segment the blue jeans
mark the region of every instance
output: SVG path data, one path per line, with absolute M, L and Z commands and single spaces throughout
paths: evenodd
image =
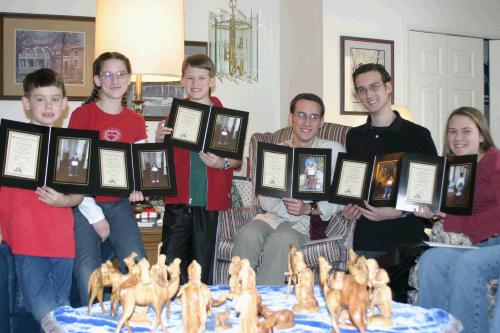
M 417 305 L 427 308 L 440 308 L 448 311 L 460 320 L 464 328 L 464 333 L 471 333 L 500 332 L 500 291 L 496 295 L 497 305 L 495 309 L 491 328 L 489 328 L 488 317 L 487 283 L 492 279 L 500 279 L 500 237 L 495 237 L 476 245 L 482 248 L 474 250 L 451 248 L 432 248 L 425 252 L 420 258 L 418 269 L 419 290 Z
M 103 202 L 97 203 L 101 208 L 110 226 L 110 235 L 109 240 L 119 260 L 120 266 L 123 270 L 123 259 L 129 255 L 134 251 L 138 254 L 137 260 L 145 256 L 144 248 L 137 223 L 133 215 L 131 205 L 128 199 L 118 199 L 117 201 L 111 202 Z M 101 265 L 101 240 L 95 231 L 93 227 L 81 213 L 78 207 L 74 207 L 73 212 L 75 223 L 75 231 L 76 253 L 74 272 L 79 291 L 81 304 L 83 306 L 87 305 L 88 301 L 88 279 L 91 273 Z
M 60 306 L 69 305 L 69 298 L 71 283 L 73 264 L 73 259 L 65 258 L 58 258 L 42 257 L 22 255 L 14 255 L 14 260 L 17 278 L 24 298 L 24 305 L 27 311 L 31 313 L 36 321 L 40 322 L 43 316 Z

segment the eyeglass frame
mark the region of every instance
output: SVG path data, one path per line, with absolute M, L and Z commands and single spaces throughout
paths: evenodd
M 111 81 L 114 77 L 115 78 L 118 80 L 124 80 L 124 79 L 129 77 L 130 75 L 131 74 L 126 71 L 122 71 L 114 72 L 106 71 L 100 74 L 99 73 L 99 77 L 105 80 Z
M 308 114 L 304 112 L 300 111 L 296 112 L 293 112 L 294 116 L 297 115 L 298 119 L 304 121 L 308 120 L 312 122 L 320 122 L 323 116 L 321 114 L 311 113 L 313 114 Z
M 356 87 L 355 91 L 358 96 L 366 96 L 368 92 L 369 91 L 373 93 L 377 93 L 382 87 L 386 87 L 386 82 L 385 82 L 379 81 L 381 82 L 376 82 L 371 84 L 367 87 Z

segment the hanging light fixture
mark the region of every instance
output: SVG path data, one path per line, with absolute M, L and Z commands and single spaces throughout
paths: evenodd
M 96 57 L 104 52 L 111 51 L 120 52 L 130 59 L 132 67 L 132 81 L 136 82 L 134 103 L 137 112 L 141 114 L 143 101 L 142 96 L 142 82 L 158 82 L 179 81 L 181 74 L 181 68 L 184 57 L 184 0 L 96 0 L 96 12 L 95 51 Z
M 219 13 L 210 12 L 209 52 L 210 56 L 214 62 L 217 76 L 221 79 L 225 78 L 235 82 L 241 80 L 252 82 L 258 80 L 258 16 L 251 13 L 248 17 L 236 8 L 237 4 L 237 0 L 229 0 L 229 5 L 230 11 L 221 9 Z

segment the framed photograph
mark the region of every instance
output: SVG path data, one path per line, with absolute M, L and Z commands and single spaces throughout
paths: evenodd
M 175 170 L 173 162 L 173 147 L 169 140 L 164 143 L 156 143 L 134 144 L 132 149 L 133 153 L 134 167 L 135 190 L 142 191 L 144 195 L 177 195 L 176 186 Z
M 392 103 L 394 103 L 394 41 L 389 40 L 373 39 L 356 37 L 340 36 L 340 47 L 341 51 L 340 55 L 340 113 L 348 115 L 362 115 L 367 113 L 357 96 L 352 78 L 352 74 L 360 65 L 368 63 L 375 63 L 383 65 L 391 76 L 391 82 L 393 89 L 391 95 Z
M 248 121 L 248 112 L 241 111 L 224 108 L 220 108 L 211 106 L 207 137 L 204 147 L 204 151 L 211 152 L 219 156 L 231 158 L 239 160 L 242 159 Z
M 476 167 L 477 167 L 477 155 L 465 155 L 463 156 L 451 156 L 447 158 L 443 186 L 441 202 L 441 211 L 452 214 L 461 215 L 468 215 L 472 214 L 473 195 L 474 191 Z
M 327 149 L 313 148 L 295 148 L 263 142 L 259 142 L 257 148 L 256 193 L 268 196 L 279 197 L 291 197 L 299 199 L 320 201 L 329 199 L 330 193 L 331 160 L 331 150 Z
M 399 185 L 400 171 L 403 153 L 395 153 L 389 154 L 379 155 L 375 157 L 372 174 L 372 179 L 369 200 L 370 204 L 377 207 L 386 206 L 395 207 Z
M 156 121 L 166 119 L 166 117 L 170 112 L 173 98 L 184 99 L 186 96 L 185 91 L 180 81 L 166 82 L 143 82 L 142 89 L 142 98 L 145 102 L 142 106 L 142 113 L 146 121 Z M 207 54 L 207 42 L 195 41 L 185 41 L 185 56 L 199 53 L 203 54 Z M 135 84 L 134 82 L 129 86 L 127 103 L 130 108 L 134 109 L 135 107 L 133 101 L 135 98 Z
M 0 147 L 0 167 L 1 171 L 0 184 L 6 186 L 29 189 L 34 189 L 45 184 L 46 162 L 50 127 L 2 119 L 0 126 L 0 138 L 3 143 Z
M 0 45 L 0 98 L 5 99 L 18 99 L 23 95 L 22 82 L 27 74 L 43 67 L 50 68 L 61 74 L 64 80 L 67 94 L 70 100 L 81 100 L 89 96 L 93 86 L 92 73 L 92 64 L 94 57 L 94 48 L 95 18 L 87 17 L 19 14 L 0 13 L 0 29 L 3 33 Z
M 124 197 L 128 197 L 130 193 L 134 190 L 132 159 L 132 145 L 125 143 L 106 141 L 99 141 L 96 148 L 97 154 L 97 180 L 95 193 L 98 195 L 106 195 Z
M 401 166 L 401 174 L 398 191 L 396 209 L 412 212 L 421 205 L 427 205 L 433 211 L 440 211 L 441 191 L 445 160 L 443 157 L 428 155 L 406 153 L 403 158 Z
M 62 193 L 69 193 L 90 194 L 94 192 L 96 177 L 96 171 L 95 146 L 99 138 L 99 133 L 95 131 L 73 129 L 61 128 L 52 128 L 50 137 L 49 154 L 47 170 L 47 185 Z
M 367 199 L 371 183 L 372 163 L 364 158 L 351 156 L 346 153 L 339 153 L 337 159 L 332 186 L 332 197 L 331 202 L 337 203 L 345 205 L 351 203 L 363 206 L 363 200 Z

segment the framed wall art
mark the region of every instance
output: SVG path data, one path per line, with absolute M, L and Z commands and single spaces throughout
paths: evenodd
M 70 100 L 83 100 L 90 94 L 93 86 L 92 79 L 92 64 L 94 57 L 95 18 L 86 17 L 0 13 L 0 29 L 1 33 L 0 48 L 0 99 L 18 99 L 23 93 L 22 82 L 27 74 L 41 68 L 50 68 L 61 74 L 64 80 L 67 94 Z
M 367 114 L 356 94 L 352 78 L 352 74 L 360 65 L 368 63 L 375 63 L 383 65 L 391 76 L 391 81 L 393 89 L 391 94 L 392 104 L 394 101 L 394 41 L 389 40 L 373 39 L 356 37 L 340 36 L 340 43 L 341 54 L 340 59 L 340 113 L 347 115 L 363 115 Z

